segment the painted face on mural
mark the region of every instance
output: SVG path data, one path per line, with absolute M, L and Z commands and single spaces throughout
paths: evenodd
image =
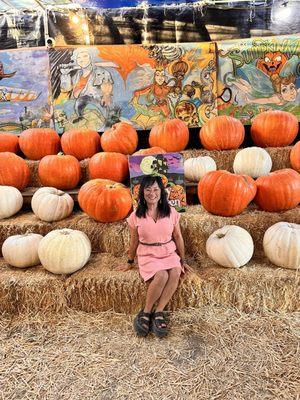
M 257 67 L 263 71 L 265 73 L 270 76 L 274 74 L 279 74 L 284 65 L 287 61 L 287 57 L 283 53 L 279 52 L 271 53 L 273 52 L 269 52 L 265 54 L 264 58 L 258 60 L 257 63 Z
M 163 85 L 165 81 L 165 74 L 164 70 L 157 70 L 155 73 L 154 77 L 155 81 L 158 85 Z
M 296 87 L 294 83 L 291 83 L 287 85 L 282 84 L 281 87 L 281 94 L 282 98 L 286 101 L 291 102 L 295 101 L 295 100 L 297 96 L 297 92 Z
M 82 68 L 85 68 L 89 66 L 91 62 L 91 59 L 89 53 L 85 51 L 78 53 L 76 60 L 77 64 Z

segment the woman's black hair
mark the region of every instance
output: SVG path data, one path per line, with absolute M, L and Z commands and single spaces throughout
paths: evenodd
M 136 211 L 136 216 L 140 218 L 143 217 L 145 218 L 148 207 L 146 201 L 144 197 L 144 189 L 151 186 L 156 182 L 161 190 L 161 197 L 158 203 L 158 218 L 162 218 L 166 217 L 170 215 L 171 209 L 167 199 L 167 194 L 160 176 L 145 175 L 142 179 L 140 184 L 138 200 L 138 205 Z

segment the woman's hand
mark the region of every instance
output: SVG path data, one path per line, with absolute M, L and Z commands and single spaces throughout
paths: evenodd
M 187 273 L 192 273 L 192 272 L 194 273 L 195 272 L 193 268 L 186 263 L 184 263 L 183 265 L 182 263 L 183 270 L 184 268 L 184 274 Z
M 115 269 L 115 270 L 125 272 L 133 268 L 133 265 L 131 264 L 125 264 L 121 265 L 118 265 Z

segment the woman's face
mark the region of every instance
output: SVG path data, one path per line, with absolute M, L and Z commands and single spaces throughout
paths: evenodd
M 295 101 L 295 100 L 297 96 L 297 92 L 296 87 L 294 83 L 291 83 L 287 85 L 282 84 L 281 87 L 281 94 L 282 98 L 286 101 L 291 101 L 289 102 Z
M 158 85 L 163 85 L 165 81 L 165 73 L 162 69 L 162 71 L 157 70 L 155 73 L 154 77 L 155 81 Z
M 157 183 L 158 182 L 154 182 L 153 185 L 149 186 L 144 188 L 144 196 L 145 200 L 148 205 L 157 205 L 161 197 L 161 190 Z
M 90 56 L 87 52 L 83 51 L 85 52 L 80 52 L 77 56 L 76 61 L 78 65 L 82 68 L 86 68 L 91 62 Z

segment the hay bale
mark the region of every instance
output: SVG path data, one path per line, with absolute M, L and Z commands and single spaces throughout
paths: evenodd
M 70 308 L 91 312 L 103 311 L 112 309 L 117 312 L 126 313 L 135 313 L 139 311 L 145 302 L 146 291 L 148 284 L 144 283 L 140 277 L 137 269 L 124 272 L 113 270 L 117 265 L 123 264 L 127 261 L 123 258 L 117 258 L 109 254 L 99 254 L 93 256 L 86 268 L 75 273 L 66 280 L 65 285 L 67 301 Z M 196 274 L 190 274 L 181 281 L 180 285 L 169 306 L 170 310 L 186 307 L 197 307 L 201 293 L 201 281 Z
M 28 159 L 25 160 L 29 168 L 31 178 L 28 186 L 33 187 L 39 187 L 43 186 L 40 181 L 38 174 L 38 171 L 39 161 L 31 160 L 27 160 Z M 89 177 L 88 168 L 88 163 L 89 159 L 85 159 L 81 161 L 80 160 L 81 174 L 81 178 L 78 185 L 79 187 L 90 179 Z
M 203 282 L 204 304 L 208 305 L 219 305 L 227 307 L 234 307 L 242 311 L 247 312 L 279 311 L 284 312 L 300 311 L 300 271 L 296 271 L 279 268 L 272 264 L 265 258 L 253 258 L 245 267 L 238 269 L 229 269 L 220 267 L 206 257 L 203 257 L 198 270 L 199 276 Z
M 64 288 L 63 284 L 64 278 L 49 273 L 41 267 L 37 267 L 25 269 L 20 269 L 11 267 L 2 259 L 0 259 L 0 314 L 17 315 L 15 314 L 24 313 L 28 314 L 40 312 L 44 313 L 61 311 L 66 308 L 66 304 Z
M 215 161 L 217 165 L 217 169 L 223 169 L 228 171 L 233 172 L 233 163 L 236 153 L 241 149 L 233 150 L 229 150 L 217 151 L 219 150 L 210 151 L 203 149 L 189 149 L 181 152 L 183 155 L 184 160 L 193 157 L 204 156 L 208 156 L 212 157 Z M 272 171 L 284 168 L 290 168 L 289 155 L 292 146 L 286 146 L 288 147 L 272 148 L 266 148 L 270 155 L 272 159 L 273 164 Z M 42 186 L 38 176 L 38 167 L 39 161 L 26 160 L 30 170 L 31 176 L 31 180 L 29 186 L 36 187 Z M 89 159 L 84 160 L 80 161 L 81 169 L 81 178 L 79 183 L 79 187 L 84 183 L 90 179 L 88 171 L 88 165 Z
M 189 150 L 186 150 L 182 152 L 184 159 L 185 160 L 192 157 L 207 156 L 212 157 L 215 161 L 218 169 L 223 169 L 228 171 L 233 172 L 233 164 L 235 156 L 241 149 L 233 150 L 226 150 L 220 151 L 216 150 L 210 151 L 203 149 L 193 149 Z M 292 146 L 285 146 L 287 147 L 269 148 L 264 149 L 271 155 L 272 161 L 272 171 L 273 171 L 285 168 L 290 168 L 289 156 Z
M 216 230 L 226 225 L 237 225 L 247 230 L 252 236 L 254 243 L 254 256 L 264 256 L 262 242 L 265 231 L 272 225 L 280 221 L 285 221 L 289 222 L 300 223 L 300 207 L 278 213 L 266 212 L 258 209 L 255 205 L 251 204 L 242 214 L 232 217 L 226 217 L 216 216 L 209 213 L 200 205 L 189 206 L 186 212 L 181 215 L 180 223 L 187 253 L 194 257 L 200 259 L 205 252 L 206 241 L 211 234 Z
M 51 231 L 55 229 L 60 229 L 67 228 L 80 230 L 87 234 L 91 242 L 93 251 L 102 252 L 108 252 L 116 255 L 120 255 L 124 253 L 125 249 L 127 250 L 129 241 L 129 232 L 126 221 L 122 221 L 114 223 L 103 223 L 97 222 L 87 216 L 84 212 L 79 211 L 73 213 L 71 216 L 61 221 L 50 223 L 39 220 L 32 212 L 23 212 L 11 218 L 0 221 L 0 250 L 5 239 L 10 236 L 18 234 L 23 234 L 27 232 L 31 232 L 38 233 L 44 236 Z
M 256 206 L 251 205 L 240 215 L 233 217 L 222 217 L 213 215 L 204 210 L 202 206 L 198 205 L 188 207 L 186 212 L 181 214 L 180 222 L 186 247 L 186 252 L 190 255 L 197 258 L 201 256 L 205 251 L 205 247 L 206 241 L 211 233 L 225 225 L 232 224 L 240 226 L 249 231 L 254 240 L 255 248 L 255 255 L 260 257 L 263 253 L 262 242 L 264 233 L 269 227 L 277 222 L 282 221 L 300 223 L 300 207 L 280 213 L 271 213 L 258 210 Z M 92 251 L 106 253 L 110 253 L 116 256 L 120 256 L 128 251 L 129 239 L 129 229 L 125 220 L 113 223 L 102 223 L 94 221 L 81 211 L 77 211 L 67 218 L 61 221 L 50 223 L 41 221 L 31 212 L 25 212 L 8 219 L 0 221 L 0 248 L 7 237 L 18 234 L 23 234 L 27 232 L 32 232 L 45 235 L 52 230 L 66 228 L 77 229 L 86 233 L 90 240 L 92 245 Z

